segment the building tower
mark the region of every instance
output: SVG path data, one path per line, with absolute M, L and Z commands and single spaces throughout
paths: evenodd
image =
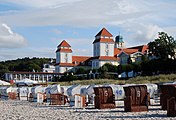
M 61 73 L 63 73 L 67 71 L 73 67 L 72 60 L 72 50 L 70 45 L 64 40 L 57 46 L 56 55 L 56 62 L 55 71 Z
M 93 43 L 93 55 L 94 57 L 103 56 L 112 56 L 110 57 L 114 56 L 114 44 L 113 35 L 104 28 L 95 36 L 95 39 Z
M 119 33 L 119 35 L 115 37 L 115 48 L 124 48 L 124 43 L 123 38 Z

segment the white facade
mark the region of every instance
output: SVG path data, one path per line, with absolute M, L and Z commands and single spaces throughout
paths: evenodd
M 5 73 L 5 78 L 7 81 L 14 80 L 16 82 L 22 80 L 26 78 L 30 79 L 34 81 L 36 81 L 40 83 L 44 83 L 45 82 L 50 81 L 52 80 L 54 76 L 58 76 L 61 75 L 57 73 L 53 73 L 39 72 L 8 72 L 10 73 Z
M 72 63 L 72 53 L 62 52 L 57 52 L 56 55 L 56 63 Z
M 67 67 L 63 66 L 65 67 L 61 66 L 56 66 L 55 70 L 56 68 L 56 72 L 61 73 L 63 73 L 67 71 L 69 71 L 74 67 L 70 67 L 66 66 Z
M 139 52 L 135 52 L 135 53 L 129 55 L 124 52 L 121 52 L 118 56 L 120 59 L 120 64 L 128 64 L 129 56 L 131 60 L 131 62 L 135 63 L 143 61 L 142 60 L 143 53 Z
M 43 71 L 44 72 L 52 73 L 55 72 L 55 66 L 53 65 L 48 64 L 44 64 Z
M 94 57 L 99 56 L 112 56 L 113 58 L 114 54 L 114 43 L 110 43 L 106 42 L 108 43 L 102 42 L 98 42 L 94 43 L 93 47 L 94 45 L 93 49 L 94 48 L 93 52 L 94 50 Z
M 74 66 L 70 64 L 72 64 L 72 52 L 71 47 L 64 39 L 58 47 L 56 53 L 56 62 L 55 71 L 59 73 L 63 73 L 67 71 L 68 71 L 74 67 L 69 67 L 71 66 L 69 65 Z
M 80 57 L 75 59 L 75 57 L 76 56 L 72 56 L 72 53 L 71 47 L 65 40 L 61 42 L 61 43 L 58 47 L 58 49 L 56 53 L 56 72 L 63 73 L 67 71 L 72 70 L 74 71 L 74 69 L 77 65 L 79 66 L 82 64 L 77 64 L 77 60 L 84 63 L 84 60 L 86 61 L 86 63 L 87 66 L 90 67 L 97 69 L 102 66 L 106 63 L 110 63 L 117 66 L 120 64 L 128 64 L 128 61 L 131 56 L 132 63 L 133 62 L 140 62 L 142 59 L 142 55 L 137 53 L 132 52 L 134 51 L 136 52 L 138 48 L 130 49 L 126 48 L 128 49 L 128 51 L 120 52 L 124 50 L 124 46 L 123 37 L 119 35 L 119 36 L 116 37 L 116 41 L 113 40 L 113 35 L 104 28 L 95 36 L 95 39 L 93 43 L 93 57 L 90 57 L 89 59 L 82 59 L 80 55 Z M 116 47 L 120 49 L 115 49 Z M 87 63 L 91 63 L 89 64 L 87 64 Z M 73 57 L 73 61 L 72 58 L 72 57 Z
M 142 61 L 142 59 L 143 53 L 139 52 L 136 52 L 130 55 L 132 62 L 136 62 L 137 63 Z
M 100 60 L 96 59 L 97 60 L 92 60 L 92 69 L 97 69 L 107 63 L 111 63 L 110 64 L 118 66 L 119 64 L 119 62 L 117 61 L 104 60 Z

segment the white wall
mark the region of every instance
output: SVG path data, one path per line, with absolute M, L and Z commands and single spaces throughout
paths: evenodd
M 66 72 L 67 69 L 67 72 L 73 68 L 74 67 L 60 67 L 60 73 L 62 73 Z
M 55 66 L 53 65 L 48 64 L 44 64 L 43 70 L 41 71 L 51 73 L 55 72 Z
M 61 73 L 62 73 L 66 72 L 66 68 L 68 72 L 70 70 L 74 67 L 68 67 L 56 66 L 55 68 L 56 72 Z
M 114 56 L 114 43 L 110 43 L 96 42 L 95 44 L 94 42 L 93 49 L 93 53 L 94 57 L 97 56 L 107 56 L 106 53 L 107 50 L 108 52 L 108 56 Z M 106 46 L 108 43 L 108 49 Z
M 102 60 L 104 61 L 98 60 L 93 60 L 92 63 L 92 69 L 97 69 L 102 66 L 106 63 L 110 63 L 117 66 L 119 65 L 119 62 L 117 61 L 106 61 Z
M 56 55 L 56 63 L 66 63 L 66 57 L 67 59 L 67 63 L 72 63 L 72 53 L 61 52 L 57 52 Z M 67 58 L 66 56 L 67 53 Z
M 43 68 L 43 72 L 46 72 L 51 73 L 55 72 L 55 68 Z
M 142 62 L 142 58 L 143 54 L 139 52 L 137 52 L 135 53 L 130 55 L 132 62 L 137 62 L 135 63 L 139 62 Z
M 108 56 L 114 56 L 114 43 L 100 43 L 100 56 L 107 56 L 106 53 L 107 50 L 108 52 Z M 108 44 L 108 48 L 106 48 L 106 44 Z

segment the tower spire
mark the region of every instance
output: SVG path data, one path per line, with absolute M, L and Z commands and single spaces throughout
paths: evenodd
M 115 48 L 123 48 L 124 46 L 123 36 L 121 34 L 120 36 L 120 30 L 119 32 L 119 36 L 118 34 L 115 38 Z

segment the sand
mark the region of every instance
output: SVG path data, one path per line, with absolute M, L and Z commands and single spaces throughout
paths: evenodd
M 160 106 L 156 104 L 149 107 L 149 111 L 147 112 L 124 112 L 124 110 L 123 106 L 120 106 L 114 109 L 101 109 L 103 110 L 94 109 L 92 105 L 86 108 L 81 108 L 69 107 L 69 105 L 59 106 L 53 106 L 46 104 L 32 103 L 27 101 L 11 100 L 1 100 L 0 103 L 0 120 L 132 120 L 136 119 L 145 120 L 153 120 L 157 119 L 168 120 L 172 119 L 172 120 L 176 119 L 176 117 L 167 117 L 167 111 L 160 110 Z

